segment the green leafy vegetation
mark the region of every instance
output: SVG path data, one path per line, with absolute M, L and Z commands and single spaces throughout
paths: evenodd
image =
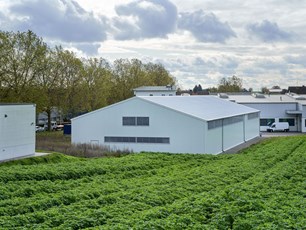
M 51 164 L 19 165 L 3 165 L 0 169 L 0 226 L 4 229 L 162 229 L 303 229 L 306 225 L 305 203 L 306 191 L 306 136 L 272 138 L 243 151 L 239 154 L 207 155 L 149 153 L 133 154 L 118 158 L 102 158 L 81 160 L 69 158 Z

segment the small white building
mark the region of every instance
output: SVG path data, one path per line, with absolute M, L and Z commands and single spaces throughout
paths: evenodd
M 72 119 L 72 142 L 76 144 L 79 143 L 88 143 L 108 146 L 113 149 L 127 149 L 137 152 L 145 151 L 156 152 L 185 153 L 202 153 L 217 154 L 232 148 L 240 144 L 259 136 L 259 111 L 251 108 L 221 99 L 215 96 L 202 96 L 180 97 L 160 96 L 152 97 L 148 96 L 146 97 L 134 97 L 98 110 L 83 115 Z
M 136 96 L 176 96 L 176 87 L 171 85 L 166 85 L 168 86 L 144 86 L 133 89 L 135 97 Z
M 242 95 L 227 95 L 227 99 L 246 106 L 256 109 L 260 111 L 260 131 L 267 131 L 268 125 L 274 122 L 289 122 L 289 131 L 300 132 L 306 132 L 306 95 L 299 95 L 290 93 L 291 94 L 264 94 Z
M 0 161 L 4 161 L 18 158 L 26 156 L 35 155 L 35 113 L 36 107 L 32 104 L 0 104 Z

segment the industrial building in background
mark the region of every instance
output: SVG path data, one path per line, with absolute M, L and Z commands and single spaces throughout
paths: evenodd
M 15 159 L 27 156 L 31 156 L 35 154 L 35 128 L 36 106 L 32 104 L 0 104 L 0 161 L 4 161 L 8 160 Z
M 259 136 L 259 111 L 242 105 L 218 98 L 217 96 L 192 96 L 188 97 L 180 96 L 145 96 L 143 97 L 134 97 L 72 119 L 72 142 L 76 144 L 79 143 L 85 143 L 108 146 L 112 149 L 123 150 L 128 149 L 135 152 L 139 152 L 143 151 L 154 152 L 187 153 L 201 153 L 218 154 L 230 149 L 238 145 L 246 142 Z
M 169 85 L 165 86 L 144 86 L 133 89 L 135 97 L 136 96 L 176 96 L 176 87 L 172 85 Z
M 265 94 L 255 93 L 251 95 L 219 94 L 219 97 L 243 105 L 256 109 L 260 111 L 260 131 L 266 131 L 269 125 L 275 122 L 289 122 L 289 131 L 306 133 L 306 95 L 299 95 L 294 93 L 280 94 Z

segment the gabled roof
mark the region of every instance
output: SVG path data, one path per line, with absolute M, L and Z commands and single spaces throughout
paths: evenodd
M 258 110 L 226 100 L 219 98 L 215 96 L 191 96 L 187 97 L 181 96 L 150 96 L 137 97 L 146 101 L 180 112 L 206 121 L 219 119 L 229 117 L 252 113 L 259 112 Z
M 105 110 L 109 109 L 115 106 L 119 106 L 132 100 L 141 100 L 161 106 L 187 115 L 193 117 L 203 120 L 207 121 L 236 116 L 246 114 L 258 112 L 260 111 L 243 105 L 242 105 L 223 99 L 221 99 L 216 96 L 153 96 L 136 96 L 117 103 L 108 106 L 85 114 L 79 116 L 71 119 L 72 120 L 76 120 L 83 117 Z

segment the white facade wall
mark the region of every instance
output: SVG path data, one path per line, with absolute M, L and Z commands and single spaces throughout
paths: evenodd
M 216 128 L 208 130 L 207 128 L 205 135 L 206 133 L 205 142 L 205 152 L 209 153 L 216 154 L 223 152 L 223 137 L 222 132 L 223 134 L 223 129 L 222 127 L 218 127 Z
M 0 105 L 0 161 L 3 161 L 11 159 L 18 158 L 35 154 L 35 105 L 21 105 Z
M 245 141 L 247 141 L 255 138 L 258 137 L 260 128 L 259 127 L 259 115 L 257 118 L 249 119 L 248 118 L 247 114 L 244 118 L 245 122 Z
M 177 112 L 137 98 L 133 98 L 97 111 L 93 113 L 76 118 L 72 120 L 72 143 L 91 143 L 109 146 L 114 149 L 128 149 L 137 152 L 143 151 L 181 153 L 205 153 L 204 142 L 205 121 L 191 117 L 182 113 Z M 170 144 L 124 143 L 104 143 L 104 136 L 147 137 L 170 137 Z M 150 126 L 122 126 L 122 116 L 149 117 Z
M 284 102 L 285 103 L 239 103 L 244 105 L 261 111 L 260 116 L 261 119 L 275 119 L 275 122 L 278 122 L 280 118 L 290 118 L 295 119 L 295 126 L 290 126 L 289 129 L 291 131 L 301 131 L 297 129 L 300 127 L 300 120 L 297 115 L 293 115 L 289 114 L 286 113 L 286 110 L 291 110 L 293 111 L 298 109 L 297 107 L 297 103 L 293 102 L 292 103 L 288 103 Z M 260 131 L 266 131 L 268 127 L 269 126 L 260 126 Z
M 223 151 L 225 151 L 234 147 L 240 144 L 244 143 L 244 128 L 243 121 L 235 123 L 226 125 L 223 126 Z
M 306 132 L 306 104 L 303 104 L 301 110 L 302 108 L 301 123 L 301 128 L 302 130 L 300 131 L 305 132 Z
M 248 119 L 248 115 L 244 115 L 242 121 L 231 124 L 225 124 L 224 120 L 223 118 L 222 126 L 211 129 L 207 129 L 206 132 L 205 142 L 206 152 L 214 153 L 215 154 L 220 153 L 245 142 L 255 138 L 259 136 L 259 117 L 250 119 Z

